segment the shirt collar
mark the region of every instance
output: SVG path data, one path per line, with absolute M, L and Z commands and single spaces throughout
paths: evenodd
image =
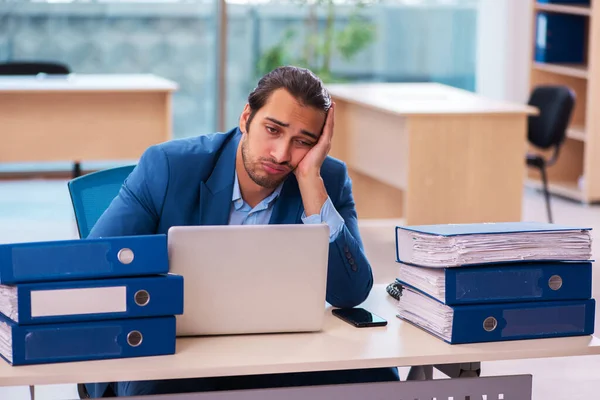
M 243 206 L 244 202 L 241 195 L 241 189 L 240 191 L 238 176 L 237 171 L 235 171 L 234 178 L 234 183 L 232 195 L 232 201 L 237 211 Z M 268 207 L 274 201 L 275 201 L 280 194 L 283 186 L 283 181 L 270 195 L 260 202 L 260 204 L 266 204 Z

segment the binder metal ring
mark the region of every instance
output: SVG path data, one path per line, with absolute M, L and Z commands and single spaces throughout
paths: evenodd
M 143 339 L 143 335 L 138 331 L 131 331 L 127 336 L 127 343 L 132 347 L 136 347 L 140 345 L 142 343 Z
M 485 319 L 483 323 L 483 327 L 485 331 L 490 332 L 494 331 L 497 327 L 497 320 L 493 317 L 489 317 Z
M 555 291 L 560 289 L 562 286 L 563 282 L 562 278 L 558 275 L 554 275 L 552 276 L 551 276 L 548 282 L 549 287 L 553 290 Z
M 135 293 L 134 298 L 135 303 L 139 306 L 145 306 L 149 303 L 150 299 L 150 296 L 147 290 L 140 290 Z
M 134 254 L 132 250 L 128 248 L 124 248 L 119 251 L 117 255 L 117 259 L 123 264 L 130 264 L 134 259 Z

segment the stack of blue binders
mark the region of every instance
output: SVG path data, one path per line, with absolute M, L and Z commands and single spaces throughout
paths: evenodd
M 397 282 L 402 288 L 398 308 L 398 317 L 452 344 L 456 344 L 589 335 L 594 331 L 595 301 L 592 297 L 591 229 L 540 223 L 517 222 L 513 223 L 432 225 L 396 227 L 396 258 L 400 268 Z
M 107 238 L 68 240 L 0 245 L 0 355 L 12 365 L 20 365 L 163 355 L 174 354 L 176 339 L 176 316 L 183 313 L 183 277 L 168 273 L 169 266 L 166 234 Z

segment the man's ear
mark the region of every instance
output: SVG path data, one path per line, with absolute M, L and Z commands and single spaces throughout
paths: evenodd
M 246 104 L 243 111 L 240 116 L 239 125 L 240 130 L 245 134 L 246 133 L 247 123 L 251 114 L 251 110 L 249 104 Z

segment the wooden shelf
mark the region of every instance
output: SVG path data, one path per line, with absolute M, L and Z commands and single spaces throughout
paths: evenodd
M 535 6 L 536 10 L 567 14 L 587 16 L 591 16 L 591 10 L 590 6 L 573 5 L 553 4 L 542 4 L 536 2 Z
M 549 189 L 550 193 L 572 199 L 577 201 L 584 202 L 584 196 L 582 192 L 579 188 L 577 182 L 549 182 Z M 539 180 L 528 178 L 525 183 L 526 187 L 534 189 L 542 189 L 543 187 L 542 182 Z
M 596 83 L 600 70 L 600 21 L 596 21 L 600 17 L 599 0 L 592 0 L 593 4 L 546 4 L 539 0 L 533 0 L 531 4 L 531 31 L 529 36 L 530 46 L 535 49 L 538 37 L 537 27 L 539 14 L 543 12 L 552 15 L 575 15 L 583 24 L 584 35 L 581 39 L 584 49 L 584 59 L 577 64 L 537 62 L 533 56 L 529 62 L 529 87 L 531 91 L 538 85 L 563 85 L 572 89 L 576 96 L 575 105 L 566 134 L 566 138 L 556 164 L 548 169 L 550 178 L 549 191 L 553 194 L 587 204 L 600 202 L 600 134 L 595 127 L 600 124 L 600 87 Z M 539 172 L 528 168 L 526 186 L 539 189 L 541 185 Z M 578 180 L 581 176 L 585 176 L 585 185 L 579 188 Z M 541 151 L 548 158 L 552 151 Z
M 581 141 L 585 142 L 586 140 L 586 135 L 585 128 L 582 126 L 578 126 L 576 125 L 569 128 L 568 127 L 567 133 L 567 137 L 572 139 Z
M 553 73 L 561 75 L 574 77 L 578 78 L 587 79 L 588 77 L 588 69 L 586 65 L 570 64 L 555 64 L 549 63 L 533 62 L 533 68 L 539 70 Z

